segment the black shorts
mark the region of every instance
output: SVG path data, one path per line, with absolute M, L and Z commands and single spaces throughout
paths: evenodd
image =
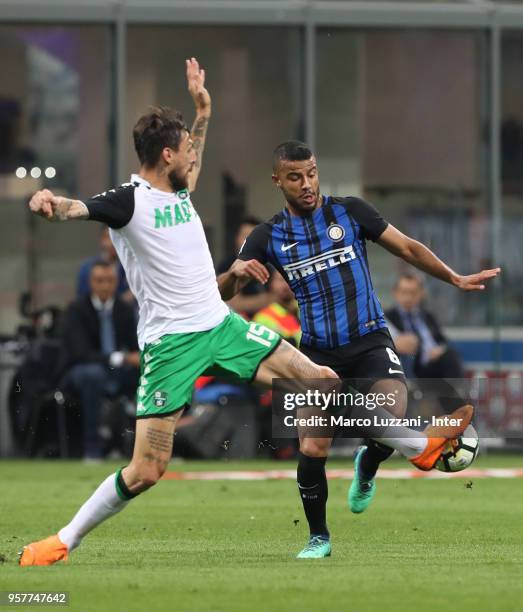
M 374 382 L 384 379 L 397 379 L 405 383 L 405 375 L 393 341 L 387 329 L 379 329 L 360 338 L 349 344 L 331 349 L 306 346 L 301 345 L 300 350 L 317 364 L 328 366 L 334 370 L 341 378 L 348 380 L 350 385 L 363 393 L 367 393 Z

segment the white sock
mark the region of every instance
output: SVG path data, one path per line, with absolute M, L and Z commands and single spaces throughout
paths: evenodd
M 112 474 L 103 481 L 93 494 L 82 506 L 73 518 L 71 522 L 59 531 L 58 535 L 61 541 L 68 546 L 69 552 L 77 547 L 80 543 L 83 537 L 99 524 L 120 511 L 129 503 L 129 500 L 122 500 L 117 493 L 116 484 L 116 474 Z
M 394 449 L 407 458 L 412 458 L 422 453 L 426 448 L 428 439 L 424 433 L 411 430 L 409 430 L 409 437 L 401 438 L 381 438 L 375 439 L 377 442 Z

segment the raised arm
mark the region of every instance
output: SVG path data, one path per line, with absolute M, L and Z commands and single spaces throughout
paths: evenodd
M 194 167 L 189 176 L 189 191 L 192 192 L 195 190 L 201 168 L 202 159 L 208 125 L 211 114 L 211 98 L 209 93 L 205 87 L 205 70 L 200 68 L 198 61 L 193 57 L 186 62 L 188 89 L 193 99 L 195 105 L 196 115 L 191 131 L 191 138 L 193 142 L 193 147 L 197 154 L 197 159 Z
M 423 244 L 405 235 L 393 226 L 389 224 L 380 236 L 377 242 L 388 251 L 401 258 L 410 264 L 434 277 L 446 282 L 464 291 L 485 290 L 484 282 L 497 276 L 501 272 L 500 268 L 484 270 L 478 273 L 470 275 L 461 275 L 454 271 L 441 260 L 427 247 Z
M 45 189 L 35 193 L 28 204 L 31 212 L 52 222 L 59 222 L 76 219 L 85 220 L 89 219 L 89 212 L 87 206 L 81 201 L 54 195 L 50 190 Z

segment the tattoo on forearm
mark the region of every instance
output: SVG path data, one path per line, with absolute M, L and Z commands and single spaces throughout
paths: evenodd
M 71 209 L 73 202 L 71 199 L 63 198 L 54 210 L 53 219 L 60 222 L 68 220 L 69 216 L 69 210 Z
M 56 205 L 53 216 L 51 220 L 59 222 L 75 219 L 87 219 L 89 215 L 86 205 L 81 200 L 74 200 L 66 198 L 62 198 L 60 202 Z
M 196 137 L 201 137 L 205 136 L 208 124 L 208 119 L 204 117 L 201 117 L 196 119 L 193 125 L 191 134 L 193 138 Z
M 174 433 L 166 431 L 149 427 L 147 430 L 146 437 L 151 449 L 161 452 L 170 453 L 172 449 Z
M 205 140 L 208 124 L 209 118 L 201 117 L 196 119 L 193 125 L 191 133 L 191 137 L 193 141 L 193 147 L 197 154 L 197 158 L 196 165 L 198 169 L 201 165 L 201 162 Z

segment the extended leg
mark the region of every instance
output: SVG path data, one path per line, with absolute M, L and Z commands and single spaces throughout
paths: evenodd
M 395 450 L 382 444 L 378 441 L 369 439 L 366 444 L 367 448 L 362 454 L 359 464 L 359 471 L 362 482 L 370 482 L 375 476 L 380 464 L 391 456 Z M 402 381 L 394 379 L 383 379 L 376 382 L 370 389 L 370 393 L 382 393 L 386 395 L 390 393 L 394 394 L 396 398 L 394 405 L 388 408 L 391 414 L 395 417 L 404 417 L 407 410 L 408 395 L 406 386 Z
M 325 466 L 332 438 L 311 438 L 300 434 L 300 448 L 297 475 L 298 489 L 310 530 L 310 537 L 308 545 L 299 553 L 298 558 L 319 558 L 329 556 L 331 552 L 328 530 L 326 520 L 326 507 L 328 496 L 328 485 L 326 475 Z M 318 365 L 284 341 L 280 346 L 273 355 L 263 362 L 259 368 L 257 380 L 266 384 L 271 384 L 273 378 L 283 378 L 299 380 L 327 378 L 338 379 L 337 375 L 329 368 Z
M 125 508 L 129 501 L 158 482 L 165 471 L 172 454 L 173 437 L 177 421 L 182 411 L 168 416 L 137 420 L 135 446 L 131 464 L 106 478 L 79 510 L 70 523 L 60 530 L 57 535 L 24 547 L 20 560 L 20 565 L 49 565 L 60 560 L 66 560 L 70 551 L 79 545 L 83 537 L 99 524 Z
M 364 447 L 360 448 L 356 455 L 354 465 L 354 477 L 348 492 L 348 503 L 352 512 L 358 514 L 364 512 L 372 501 L 376 491 L 375 475 L 381 462 L 389 458 L 395 450 L 372 439 L 367 439 Z M 402 417 L 406 414 L 407 402 L 407 389 L 403 381 L 396 379 L 383 379 L 373 384 L 368 393 L 374 394 L 381 393 L 385 395 L 392 393 L 396 398 L 394 405 L 389 407 L 391 414 L 396 417 Z
M 309 526 L 311 536 L 320 536 L 329 537 L 326 519 L 326 506 L 328 498 L 328 487 L 325 466 L 332 438 L 301 438 L 300 443 L 300 451 L 298 457 L 297 479 L 298 487 L 304 510 Z

